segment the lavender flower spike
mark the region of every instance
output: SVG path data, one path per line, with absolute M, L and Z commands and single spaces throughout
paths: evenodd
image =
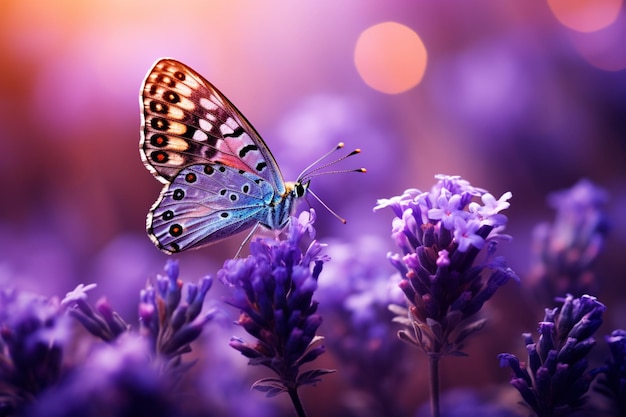
M 400 285 L 409 302 L 409 311 L 399 306 L 391 307 L 399 316 L 394 320 L 406 325 L 409 329 L 399 332 L 402 339 L 418 346 L 430 356 L 463 355 L 462 348 L 466 338 L 484 326 L 484 320 L 468 321 L 495 292 L 501 286 L 510 279 L 518 279 L 514 272 L 506 267 L 502 258 L 491 258 L 499 241 L 510 237 L 498 233 L 506 225 L 507 217 L 499 212 L 509 207 L 510 191 L 498 199 L 482 189 L 474 187 L 460 177 L 439 175 L 438 180 L 429 193 L 410 188 L 402 196 L 379 200 L 375 210 L 390 207 L 397 216 L 393 221 L 392 236 L 401 250 L 401 254 L 388 255 L 390 261 L 404 277 Z M 478 256 L 484 247 L 485 256 L 479 261 Z
M 533 342 L 530 334 L 524 334 L 528 359 L 526 367 L 522 367 L 519 360 L 515 355 L 504 353 L 498 355 L 501 367 L 510 366 L 514 374 L 510 382 L 520 393 L 526 404 L 540 417 L 555 417 L 569 415 L 583 406 L 586 400 L 585 396 L 593 379 L 599 373 L 598 369 L 586 372 L 588 364 L 586 357 L 595 344 L 592 334 L 598 329 L 602 322 L 602 315 L 607 308 L 593 297 L 587 295 L 577 298 L 569 295 L 564 299 L 562 309 L 546 309 L 544 320 L 539 323 L 539 337 L 537 343 Z
M 155 366 L 165 373 L 179 375 L 194 363 L 182 363 L 182 355 L 191 351 L 190 343 L 199 337 L 205 326 L 214 316 L 213 310 L 201 314 L 205 297 L 211 287 L 213 280 L 211 276 L 203 277 L 198 284 L 189 283 L 185 286 L 179 278 L 179 266 L 177 260 L 168 260 L 165 266 L 166 276 L 157 275 L 155 286 L 150 283 L 140 292 L 139 309 L 139 334 L 148 341 Z M 86 291 L 95 288 L 95 284 L 81 285 L 74 290 L 68 293 L 62 303 L 72 317 L 76 319 L 92 334 L 109 343 L 115 342 L 123 335 L 134 331 L 121 317 L 104 298 L 98 300 L 94 309 L 86 301 Z M 187 296 L 183 301 L 183 290 L 186 286 Z
M 388 254 L 389 261 L 401 272 L 402 280 L 399 285 L 408 300 L 408 309 L 395 305 L 388 307 L 398 316 L 393 320 L 402 324 L 407 328 L 397 332 L 400 339 L 418 347 L 429 356 L 430 368 L 431 408 L 433 417 L 439 417 L 439 380 L 438 363 L 441 358 L 448 355 L 464 356 L 463 347 L 466 339 L 483 327 L 486 320 L 473 318 L 487 300 L 491 298 L 497 289 L 512 278 L 518 280 L 514 272 L 505 266 L 503 258 L 493 258 L 498 241 L 509 237 L 498 233 L 506 225 L 507 217 L 498 212 L 509 207 L 510 191 L 497 199 L 482 189 L 471 186 L 469 182 L 457 176 L 437 175 L 438 181 L 428 193 L 414 189 L 406 190 L 402 196 L 380 200 L 374 210 L 390 207 L 397 217 L 392 220 L 392 235 L 402 254 Z
M 324 259 L 320 254 L 323 245 L 314 240 L 304 252 L 299 247 L 305 235 L 313 233 L 312 224 L 316 216 L 312 209 L 310 213 L 304 211 L 299 218 L 291 218 L 287 240 L 277 240 L 266 238 L 258 239 L 250 244 L 251 255 L 244 259 L 227 260 L 218 274 L 219 281 L 232 288 L 233 295 L 225 301 L 240 310 L 241 314 L 237 323 L 258 340 L 254 343 L 249 343 L 237 338 L 231 339 L 230 345 L 250 359 L 251 365 L 263 365 L 273 370 L 279 378 L 265 378 L 256 382 L 252 387 L 271 396 L 287 391 L 294 400 L 298 386 L 317 383 L 321 375 L 334 371 L 322 369 L 317 369 L 304 372 L 299 371 L 302 365 L 315 359 L 326 350 L 320 343 L 324 338 L 315 335 L 322 321 L 320 315 L 316 313 L 318 303 L 312 300 Z

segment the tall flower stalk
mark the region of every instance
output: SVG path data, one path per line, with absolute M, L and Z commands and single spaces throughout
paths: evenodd
M 398 315 L 394 320 L 407 327 L 398 334 L 401 339 L 418 347 L 428 355 L 430 367 L 431 405 L 432 415 L 436 417 L 440 416 L 439 401 L 439 361 L 446 355 L 466 356 L 462 350 L 467 337 L 481 329 L 485 323 L 485 319 L 476 318 L 476 314 L 497 289 L 512 278 L 517 280 L 515 273 L 505 266 L 503 258 L 494 256 L 498 240 L 509 238 L 499 233 L 508 220 L 500 211 L 509 207 L 510 191 L 497 199 L 486 191 L 472 186 L 460 177 L 438 175 L 438 181 L 428 193 L 415 189 L 408 189 L 400 196 L 379 200 L 375 210 L 390 207 L 396 216 L 392 224 L 392 235 L 402 253 L 388 255 L 389 260 L 400 272 L 403 278 L 399 285 L 407 298 L 408 308 L 397 306 L 389 307 Z
M 324 352 L 323 337 L 315 335 L 322 321 L 321 315 L 316 314 L 318 303 L 312 299 L 325 258 L 319 255 L 323 246 L 314 239 L 303 252 L 299 246 L 307 235 L 314 238 L 315 211 L 301 213 L 299 218 L 291 218 L 286 240 L 278 240 L 267 238 L 258 239 L 250 244 L 250 256 L 244 259 L 227 260 L 218 274 L 219 280 L 232 289 L 232 296 L 225 301 L 241 311 L 237 324 L 257 340 L 251 343 L 233 336 L 229 345 L 250 359 L 249 364 L 266 366 L 278 376 L 260 379 L 253 384 L 253 388 L 263 392 L 269 397 L 285 392 L 289 395 L 297 415 L 301 417 L 307 415 L 298 394 L 298 388 L 303 385 L 312 385 L 318 382 L 321 376 L 334 371 L 326 369 L 315 369 L 301 372 L 301 366 L 314 360 Z

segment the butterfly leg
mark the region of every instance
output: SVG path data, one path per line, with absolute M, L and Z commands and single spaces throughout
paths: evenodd
M 245 245 L 249 242 L 260 226 L 260 223 L 256 223 L 243 241 L 239 247 L 233 259 L 237 259 Z

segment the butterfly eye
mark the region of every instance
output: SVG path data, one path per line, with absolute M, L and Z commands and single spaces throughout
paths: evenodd
M 298 197 L 299 198 L 305 195 L 309 184 L 308 182 L 303 184 L 301 183 L 296 183 L 294 187 L 294 190 L 297 198 Z

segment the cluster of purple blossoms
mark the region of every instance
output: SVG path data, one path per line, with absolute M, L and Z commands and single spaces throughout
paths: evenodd
M 598 285 L 593 268 L 604 246 L 609 227 L 605 209 L 607 198 L 606 192 L 584 178 L 569 189 L 556 192 L 548 195 L 548 204 L 557 211 L 554 223 L 541 223 L 533 230 L 533 267 L 529 281 L 535 290 L 534 296 L 549 304 L 556 296 L 561 297 L 565 294 L 572 294 L 578 297 L 584 294 L 592 294 L 597 291 Z
M 402 252 L 388 256 L 392 264 L 400 271 L 402 278 L 400 285 L 409 303 L 409 310 L 393 305 L 394 312 L 398 314 L 396 320 L 409 328 L 398 333 L 402 339 L 419 347 L 431 357 L 438 358 L 448 355 L 464 355 L 462 350 L 465 339 L 483 327 L 485 320 L 470 320 L 498 288 L 511 279 L 518 279 L 514 272 L 505 266 L 503 258 L 494 256 L 498 240 L 510 238 L 500 233 L 507 221 L 507 217 L 498 212 L 509 207 L 510 191 L 497 199 L 486 191 L 472 186 L 460 177 L 438 175 L 438 181 L 429 192 L 422 192 L 416 189 L 408 189 L 401 196 L 379 200 L 375 210 L 390 207 L 396 216 L 392 224 L 392 236 Z
M 179 278 L 179 268 L 178 261 L 168 260 L 165 267 L 166 276 L 157 275 L 155 285 L 149 284 L 140 292 L 139 315 L 139 328 L 138 333 L 148 341 L 154 364 L 162 371 L 170 374 L 175 373 L 179 375 L 192 364 L 182 364 L 182 355 L 191 351 L 190 343 L 199 337 L 206 324 L 213 318 L 213 311 L 201 314 L 205 297 L 212 285 L 213 279 L 209 276 L 203 277 L 198 284 L 186 283 L 186 296 L 183 301 L 183 283 Z M 77 319 L 89 332 L 107 342 L 114 342 L 121 335 L 131 331 L 131 327 L 114 311 L 106 299 L 99 299 L 94 309 L 86 301 L 87 296 L 86 292 L 95 285 L 79 286 L 73 291 L 67 294 L 62 303 L 68 307 L 70 315 Z
M 544 320 L 539 323 L 539 340 L 535 343 L 529 333 L 523 334 L 528 354 L 528 361 L 525 367 L 516 356 L 508 353 L 499 354 L 500 366 L 510 366 L 514 373 L 510 382 L 520 393 L 526 404 L 540 417 L 554 417 L 570 415 L 584 405 L 586 400 L 585 396 L 595 376 L 599 373 L 600 369 L 587 371 L 588 363 L 586 357 L 596 343 L 592 336 L 602 323 L 602 316 L 607 308 L 593 297 L 587 295 L 577 298 L 569 294 L 563 301 L 562 308 L 546 309 Z
M 325 259 L 320 253 L 323 246 L 314 239 L 304 252 L 299 246 L 306 236 L 314 238 L 313 224 L 316 213 L 312 210 L 290 219 L 287 240 L 276 240 L 269 238 L 261 238 L 250 243 L 250 254 L 247 258 L 227 260 L 218 274 L 219 280 L 232 289 L 232 296 L 225 301 L 241 311 L 237 324 L 257 340 L 252 344 L 234 336 L 230 342 L 231 346 L 250 359 L 250 365 L 265 365 L 277 374 L 278 378 L 264 378 L 256 382 L 252 387 L 273 396 L 285 391 L 289 394 L 299 415 L 305 415 L 296 392 L 299 386 L 317 383 L 322 375 L 334 371 L 323 369 L 314 369 L 300 373 L 300 366 L 314 360 L 325 351 L 321 336 L 315 335 L 323 319 L 317 312 L 318 303 L 312 299 Z

